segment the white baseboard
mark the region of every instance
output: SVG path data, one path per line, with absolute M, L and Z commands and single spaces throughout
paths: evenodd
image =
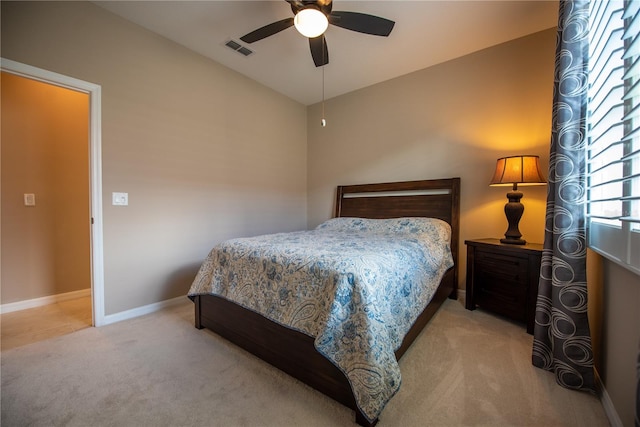
M 40 307 L 61 302 L 84 297 L 91 296 L 91 288 L 87 289 L 33 299 L 4 304 L 0 305 L 0 314 L 8 313 L 33 308 Z M 172 299 L 159 302 L 109 315 L 105 315 L 102 324 L 94 326 L 101 326 L 119 322 L 152 313 L 185 302 L 187 296 L 181 296 Z
M 104 322 L 100 326 L 107 325 L 130 319 L 148 314 L 183 303 L 187 300 L 187 296 L 181 296 L 175 298 L 139 307 L 113 314 L 104 316 Z
M 0 314 L 8 313 L 27 309 L 39 307 L 57 303 L 74 299 L 85 297 L 91 295 L 91 288 L 60 294 L 48 296 L 27 300 L 4 304 L 0 305 Z
M 600 400 L 611 427 L 623 427 L 623 424 L 602 382 L 597 370 L 594 370 L 595 374 L 596 387 L 597 387 L 599 394 Z

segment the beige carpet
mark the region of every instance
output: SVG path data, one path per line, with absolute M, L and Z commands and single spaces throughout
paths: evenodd
M 1 423 L 3 427 L 20 426 L 353 426 L 353 412 L 207 331 L 199 331 L 193 327 L 192 303 L 185 299 L 185 304 L 150 315 L 99 328 L 87 328 L 68 335 L 1 351 Z M 602 406 L 595 396 L 558 387 L 552 375 L 530 366 L 532 337 L 522 327 L 478 310 L 471 312 L 464 309 L 459 302 L 448 300 L 402 359 L 403 384 L 400 391 L 389 403 L 380 418 L 379 426 L 608 426 Z

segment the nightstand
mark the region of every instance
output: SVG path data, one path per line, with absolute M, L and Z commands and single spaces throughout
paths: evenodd
M 524 245 L 504 244 L 498 239 L 475 239 L 465 241 L 467 248 L 466 309 L 473 310 L 478 307 L 526 324 L 527 332 L 533 334 L 538 285 L 543 245 L 530 242 Z

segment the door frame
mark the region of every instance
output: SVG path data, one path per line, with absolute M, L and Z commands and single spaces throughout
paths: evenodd
M 95 84 L 0 57 L 0 69 L 5 72 L 80 92 L 88 94 L 90 101 L 89 117 L 90 189 L 90 215 L 91 231 L 90 236 L 91 270 L 92 320 L 93 326 L 104 326 L 105 309 L 104 298 L 104 271 L 103 238 L 102 191 L 101 124 L 101 86 Z

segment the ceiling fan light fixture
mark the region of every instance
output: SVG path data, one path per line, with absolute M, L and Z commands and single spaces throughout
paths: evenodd
M 304 36 L 310 38 L 314 38 L 323 34 L 328 27 L 328 20 L 325 14 L 319 10 L 312 8 L 308 8 L 300 11 L 294 16 L 294 24 L 296 29 Z

